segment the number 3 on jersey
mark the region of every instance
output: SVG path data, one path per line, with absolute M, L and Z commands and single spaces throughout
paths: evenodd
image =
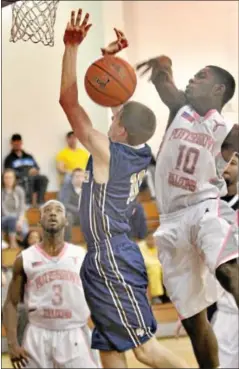
M 191 175 L 193 175 L 195 171 L 196 166 L 200 153 L 198 149 L 191 147 L 188 148 L 186 145 L 180 145 L 179 148 L 179 152 L 176 165 L 176 170 L 179 170 Z
M 52 304 L 56 306 L 61 305 L 63 301 L 62 290 L 62 285 L 58 284 L 56 284 L 52 286 L 53 294 L 52 300 Z
M 130 183 L 131 183 L 130 187 L 130 191 L 128 200 L 127 201 L 127 205 L 131 203 L 135 199 L 139 192 L 140 184 L 141 186 L 144 177 L 146 173 L 146 170 L 142 170 L 141 172 L 132 174 L 130 178 Z

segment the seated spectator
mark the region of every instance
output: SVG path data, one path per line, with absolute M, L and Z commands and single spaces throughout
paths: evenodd
M 129 220 L 129 224 L 131 228 L 130 232 L 129 232 L 128 236 L 130 239 L 141 240 L 145 239 L 145 238 L 147 234 L 147 226 L 146 219 L 143 206 L 139 203 L 137 202 L 132 205 L 132 206 L 130 210 L 132 212 Z
M 85 173 L 81 168 L 77 168 L 73 170 L 71 177 L 71 181 L 69 183 L 65 183 L 62 187 L 59 194 L 59 200 L 64 204 L 67 213 L 68 225 L 65 230 L 65 240 L 69 242 L 71 239 L 71 229 L 73 225 L 80 225 L 80 221 L 79 212 L 81 197 L 82 187 L 85 177 Z
M 33 229 L 28 232 L 24 239 L 21 243 L 21 246 L 25 249 L 26 249 L 30 246 L 40 243 L 42 239 L 39 231 Z
M 40 169 L 36 161 L 33 156 L 26 152 L 22 150 L 22 138 L 20 134 L 14 134 L 11 139 L 11 143 L 12 149 L 11 153 L 5 158 L 4 164 L 4 168 L 10 168 L 14 170 L 16 174 L 18 183 L 20 185 L 25 189 L 27 199 L 27 203 L 33 205 L 40 205 L 44 203 L 44 196 L 47 188 L 48 180 L 46 176 L 40 174 Z M 36 194 L 36 200 L 33 195 Z
M 158 258 L 158 251 L 156 247 L 154 242 L 154 238 L 152 233 L 150 233 L 145 240 L 140 242 L 139 245 L 141 251 L 144 259 L 147 272 L 148 276 L 148 282 L 149 292 L 151 299 L 151 304 L 161 303 L 163 302 L 162 298 L 164 294 L 163 280 L 162 273 L 162 268 Z
M 2 233 L 8 237 L 10 247 L 13 248 L 17 247 L 16 235 L 25 236 L 28 231 L 28 225 L 25 218 L 25 206 L 26 208 L 25 199 L 25 195 L 24 191 L 21 187 L 16 184 L 16 177 L 15 172 L 11 169 L 6 169 L 2 176 Z
M 66 138 L 67 146 L 57 154 L 56 159 L 56 163 L 57 169 L 60 175 L 60 182 L 61 184 L 66 181 L 70 182 L 70 176 L 75 168 L 79 168 L 85 170 L 89 157 L 89 153 L 85 149 L 77 147 L 77 139 L 73 131 L 67 132 Z

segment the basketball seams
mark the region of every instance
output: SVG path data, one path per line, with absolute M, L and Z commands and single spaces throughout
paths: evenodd
M 93 63 L 93 67 L 94 66 L 106 73 L 117 82 L 120 86 L 126 93 L 131 95 L 131 91 L 118 79 L 106 69 L 101 66 L 97 65 L 99 64 Z
M 100 90 L 99 91 L 95 85 L 94 87 L 94 85 L 86 75 L 86 80 L 89 85 L 96 91 L 100 94 L 101 94 L 107 97 L 108 98 L 109 98 L 117 103 L 118 105 L 115 106 L 121 105 L 119 104 L 121 104 L 121 100 L 116 98 L 116 97 L 111 96 L 111 95 L 106 93 L 105 91 Z M 87 87 L 86 88 L 87 90 Z
M 135 74 L 134 74 L 135 78 L 134 78 L 132 73 L 130 72 L 133 71 L 134 73 L 134 70 L 128 63 L 124 63 L 124 67 L 125 67 L 128 73 L 128 75 L 132 83 L 132 85 L 135 85 L 137 82 L 137 78 Z M 116 57 L 117 60 L 120 61 L 120 59 Z

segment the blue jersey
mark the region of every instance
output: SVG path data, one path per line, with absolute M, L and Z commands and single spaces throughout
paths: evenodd
M 87 179 L 83 185 L 83 190 L 81 199 L 80 216 L 81 228 L 84 234 L 86 242 L 89 244 L 104 240 L 108 237 L 112 237 L 121 234 L 130 232 L 129 220 L 132 204 L 138 194 L 140 186 L 152 157 L 151 150 L 147 144 L 137 147 L 133 147 L 123 144 L 110 142 L 110 160 L 109 179 L 106 184 L 99 184 L 95 182 L 93 175 L 93 159 L 91 155 L 86 169 L 87 173 Z

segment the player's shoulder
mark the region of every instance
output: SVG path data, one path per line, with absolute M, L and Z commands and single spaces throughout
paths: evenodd
M 22 257 L 30 256 L 37 253 L 37 244 L 33 244 L 35 245 L 30 246 L 25 249 L 22 250 L 20 254 L 22 255 Z
M 84 258 L 86 254 L 87 251 L 86 250 L 83 246 L 76 245 L 71 243 L 66 243 L 67 247 L 67 251 L 68 255 L 77 256 Z
M 183 118 L 185 118 L 187 120 L 193 119 L 194 115 L 195 115 L 195 111 L 191 105 L 187 104 L 184 105 L 178 109 L 176 113 L 174 113 L 174 118 L 172 119 L 172 123 L 182 117 Z
M 110 144 L 110 148 L 111 152 L 113 151 L 117 153 L 129 154 L 130 155 L 132 154 L 137 155 L 137 154 L 141 155 L 143 153 L 141 152 L 146 153 L 151 155 L 151 150 L 150 146 L 146 143 L 134 146 L 125 143 L 113 142 L 111 140 Z

